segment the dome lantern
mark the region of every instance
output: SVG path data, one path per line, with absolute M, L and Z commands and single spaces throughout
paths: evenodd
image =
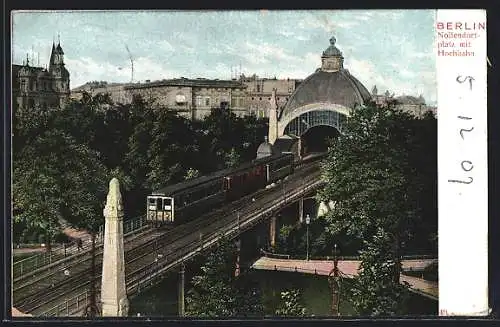
M 322 60 L 322 65 L 321 70 L 328 72 L 335 72 L 343 69 L 343 58 L 342 53 L 335 45 L 336 39 L 333 35 L 330 40 L 330 45 L 323 53 L 321 58 Z

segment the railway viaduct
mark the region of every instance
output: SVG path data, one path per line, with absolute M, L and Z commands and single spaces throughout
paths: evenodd
M 178 270 L 200 253 L 204 253 L 216 245 L 220 239 L 236 239 L 244 232 L 264 222 L 268 222 L 269 240 L 274 243 L 276 233 L 277 215 L 281 210 L 306 198 L 310 198 L 323 183 L 320 179 L 319 163 L 314 163 L 298 167 L 295 172 L 283 181 L 269 188 L 261 190 L 234 202 L 225 207 L 200 216 L 190 222 L 168 229 L 156 229 L 138 228 L 136 237 L 128 238 L 124 242 L 126 287 L 129 298 L 160 281 L 166 273 Z M 13 307 L 22 312 L 37 316 L 49 317 L 54 316 L 76 316 L 83 315 L 90 301 L 89 286 L 89 279 L 91 256 L 89 251 L 82 251 L 16 278 L 13 287 Z M 95 260 L 97 296 L 100 294 L 100 283 L 103 260 L 102 249 L 98 249 Z

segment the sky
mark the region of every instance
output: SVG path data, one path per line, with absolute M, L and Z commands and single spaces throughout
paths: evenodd
M 89 81 L 131 82 L 131 59 L 134 64 L 134 82 L 184 77 L 230 79 L 233 71 L 237 70 L 248 76 L 254 74 L 262 77 L 293 78 L 304 79 L 321 66 L 321 53 L 328 47 L 331 36 L 335 36 L 337 46 L 344 55 L 344 66 L 370 90 L 375 84 L 380 94 L 387 90 L 397 95 L 423 95 L 428 104 L 436 104 L 437 90 L 434 43 L 435 10 L 304 10 L 282 11 L 257 10 L 253 11 L 25 11 L 13 12 L 12 63 L 22 64 L 27 54 L 40 66 L 48 65 L 52 43 L 59 40 L 65 53 L 65 64 L 70 73 L 70 87 L 74 88 Z

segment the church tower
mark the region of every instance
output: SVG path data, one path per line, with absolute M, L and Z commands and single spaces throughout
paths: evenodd
M 65 101 L 69 98 L 70 92 L 70 88 L 69 83 L 70 79 L 68 70 L 65 68 L 64 59 L 64 51 L 63 51 L 59 40 L 57 46 L 53 43 L 50 59 L 49 66 L 49 73 L 53 76 L 52 88 L 59 96 L 60 106 L 62 107 Z

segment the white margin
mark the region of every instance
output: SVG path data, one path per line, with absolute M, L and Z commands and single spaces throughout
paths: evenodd
M 486 27 L 480 28 L 479 23 L 486 24 L 486 10 L 437 10 L 435 26 L 437 48 L 440 41 L 455 41 L 455 50 L 474 52 L 474 56 L 439 56 L 436 48 L 436 59 L 438 94 L 438 201 L 439 225 L 438 229 L 439 243 L 439 315 L 444 316 L 483 316 L 488 314 L 488 189 L 487 166 L 487 80 Z M 463 38 L 449 38 L 445 40 L 438 32 L 451 33 L 478 33 L 478 37 L 471 39 L 471 47 L 461 48 L 458 43 L 468 40 Z M 473 181 L 469 184 L 450 181 L 455 180 L 469 182 L 471 177 Z M 446 51 L 452 50 L 441 47 Z

